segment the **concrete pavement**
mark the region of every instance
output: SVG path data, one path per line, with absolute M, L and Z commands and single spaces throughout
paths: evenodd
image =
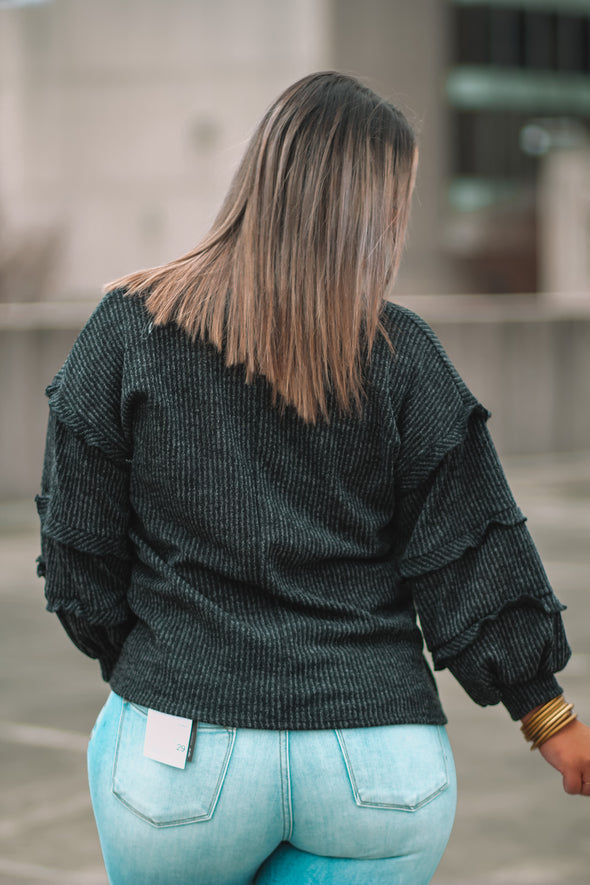
M 41 580 L 36 578 L 34 561 L 38 551 L 36 520 L 31 502 L 0 503 L 0 635 L 3 664 L 1 668 L 0 759 L 2 786 L 0 797 L 0 885 L 107 885 L 87 793 L 85 766 L 86 738 L 108 690 L 100 679 L 97 666 L 74 650 L 55 617 L 44 612 Z M 559 775 L 525 745 L 518 728 L 501 708 L 479 709 L 447 674 L 438 675 L 459 775 L 459 805 L 454 833 L 432 885 L 590 885 L 590 801 L 564 795 Z M 517 499 L 526 514 L 558 596 L 569 606 L 564 619 L 575 655 L 561 681 L 584 721 L 590 722 L 590 596 L 588 585 L 590 558 L 590 452 L 586 455 L 508 459 L 504 462 Z

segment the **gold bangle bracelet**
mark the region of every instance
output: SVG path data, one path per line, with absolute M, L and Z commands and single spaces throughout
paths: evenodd
M 545 736 L 539 739 L 531 746 L 531 750 L 534 750 L 538 748 L 548 740 L 563 729 L 564 727 L 577 719 L 577 714 L 572 714 L 563 722 L 562 722 L 552 730 Z
M 521 725 L 521 730 L 526 741 L 532 742 L 531 750 L 536 749 L 547 740 L 576 718 L 578 717 L 571 712 L 574 705 L 566 702 L 564 695 L 552 699 L 538 709 L 535 713 L 526 723 Z
M 546 719 L 566 706 L 566 702 L 563 696 L 560 696 L 548 702 L 540 708 L 537 711 L 526 723 L 521 726 L 521 730 L 531 732 L 537 729 Z
M 576 718 L 576 713 L 570 713 L 569 715 L 564 717 L 539 734 L 537 736 L 533 742 L 532 749 L 535 749 L 545 743 L 551 737 L 563 728 L 569 722 Z
M 548 715 L 564 705 L 565 705 L 565 700 L 563 694 L 543 705 L 527 722 L 521 726 L 521 731 L 533 731 L 538 724 Z
M 550 738 L 565 728 L 569 724 L 577 719 L 577 714 L 572 713 L 566 720 L 562 722 L 557 726 L 552 729 L 550 733 L 543 738 L 540 742 L 539 746 L 544 743 Z
M 566 717 L 573 708 L 573 704 L 565 704 L 564 706 L 547 717 L 534 728 L 530 729 L 527 728 L 525 735 L 526 739 L 534 741 L 549 728 L 558 723 L 562 718 Z
M 573 705 L 570 705 L 568 710 L 563 712 L 559 717 L 554 718 L 546 724 L 544 728 L 537 731 L 531 739 L 535 744 L 543 742 L 547 737 L 551 733 L 555 730 L 558 730 L 570 717 Z
M 573 704 L 570 704 L 569 709 L 563 711 L 563 713 L 546 724 L 544 728 L 539 729 L 534 736 L 534 740 L 536 741 L 555 728 L 559 728 L 559 725 L 571 716 L 571 712 L 573 708 Z

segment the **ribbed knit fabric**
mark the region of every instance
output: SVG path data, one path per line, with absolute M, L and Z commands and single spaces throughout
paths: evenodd
M 479 704 L 503 702 L 514 719 L 561 692 L 554 675 L 570 656 L 556 600 L 505 478 L 487 430 L 488 413 L 464 385 L 427 323 L 408 310 L 385 302 L 382 319 L 395 346 L 394 356 L 380 337 L 366 371 L 366 400 L 362 419 L 333 415 L 330 424 L 305 425 L 290 408 L 281 417 L 264 378 L 245 384 L 243 367 L 228 368 L 212 344 L 190 341 L 176 326 L 153 327 L 141 297 L 115 290 L 104 297 L 80 334 L 68 358 L 47 389 L 50 411 L 41 493 L 36 499 L 42 530 L 38 573 L 46 578 L 47 608 L 57 613 L 71 638 L 83 652 L 98 659 L 114 691 L 134 702 L 174 714 L 230 726 L 297 729 L 445 722 L 431 671 L 423 655 L 423 634 L 437 668 L 448 666 Z

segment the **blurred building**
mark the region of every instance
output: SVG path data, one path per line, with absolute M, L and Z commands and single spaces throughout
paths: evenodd
M 74 0 L 0 0 L 0 299 L 6 301 L 95 297 L 103 282 L 137 267 L 164 262 L 190 248 L 207 231 L 248 137 L 270 101 L 291 81 L 313 70 L 334 67 L 360 76 L 401 106 L 420 133 L 421 166 L 407 254 L 399 284 L 401 293 L 532 292 L 557 285 L 550 255 L 539 247 L 546 229 L 538 213 L 554 199 L 540 199 L 541 191 L 560 177 L 543 171 L 556 154 L 585 147 L 590 116 L 590 0 L 321 0 Z
M 452 221 L 448 229 L 447 245 L 457 262 L 471 274 L 473 289 L 494 292 L 519 292 L 546 289 L 590 287 L 588 265 L 590 234 L 588 163 L 581 174 L 579 157 L 587 150 L 590 115 L 590 3 L 585 0 L 497 0 L 490 2 L 455 0 L 451 5 L 450 69 L 446 80 L 451 146 L 448 195 Z M 585 208 L 585 219 L 574 208 L 568 186 L 567 166 L 578 185 L 579 204 Z M 570 272 L 581 258 L 586 267 L 581 278 Z M 573 249 L 577 229 L 581 231 L 587 245 Z M 559 250 L 550 248 L 555 236 L 559 241 Z M 551 215 L 561 216 L 556 226 Z
M 286 2 L 271 0 L 99 0 L 49 0 L 43 3 L 0 2 L 0 203 L 4 238 L 20 256 L 30 242 L 36 249 L 53 243 L 52 281 L 32 291 L 30 276 L 21 270 L 17 288 L 4 285 L 4 300 L 44 297 L 97 299 L 102 283 L 133 268 L 164 262 L 189 249 L 207 230 L 249 135 L 271 98 L 293 79 L 326 63 L 327 25 L 321 0 Z

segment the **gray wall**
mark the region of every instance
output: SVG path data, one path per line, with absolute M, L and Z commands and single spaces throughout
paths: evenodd
M 54 0 L 47 4 L 0 10 L 0 265 L 3 245 L 28 243 L 47 237 L 55 246 L 52 286 L 43 288 L 45 298 L 95 298 L 104 282 L 140 267 L 163 263 L 187 251 L 204 235 L 215 214 L 249 136 L 270 102 L 289 84 L 308 72 L 328 66 L 329 0 L 127 0 Z M 35 290 L 21 297 L 39 300 Z
M 79 330 L 93 309 L 86 304 L 66 304 L 61 311 L 53 305 L 0 305 L 0 499 L 29 497 L 38 491 L 47 418 L 47 402 L 43 391 L 67 355 Z
M 491 319 L 482 321 L 475 318 L 458 321 L 448 320 L 433 323 L 457 367 L 475 394 L 493 413 L 489 425 L 492 435 L 501 451 L 508 454 L 528 454 L 590 450 L 590 316 L 577 318 L 564 316 L 559 318 L 513 319 Z

